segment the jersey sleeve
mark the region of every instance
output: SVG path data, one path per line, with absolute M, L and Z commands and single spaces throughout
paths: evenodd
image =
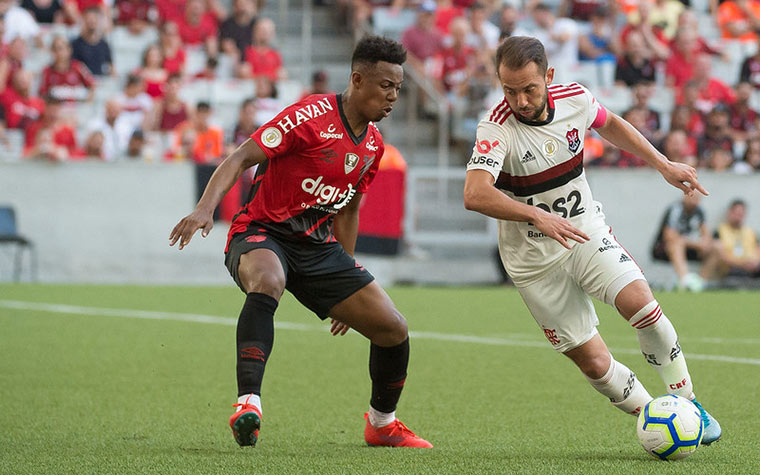
M 365 194 L 375 177 L 379 168 L 379 165 L 384 153 L 385 149 L 384 145 L 381 143 L 378 147 L 376 158 L 370 166 L 369 170 L 363 175 L 359 182 L 357 186 L 357 193 Z
M 606 123 L 607 117 L 607 111 L 594 97 L 589 90 L 582 86 L 581 87 L 588 104 L 588 114 L 586 120 L 586 129 L 602 127 Z
M 484 120 L 479 123 L 477 130 L 476 139 L 471 158 L 467 164 L 467 171 L 479 169 L 487 171 L 497 180 L 506 157 L 509 152 L 509 145 L 508 134 L 504 127 Z
M 260 147 L 264 152 L 268 159 L 271 159 L 286 154 L 297 152 L 305 147 L 307 140 L 306 132 L 311 129 L 306 123 L 299 127 L 292 127 L 292 121 L 288 116 L 298 104 L 285 109 L 268 122 L 263 125 L 250 136 Z M 289 123 L 292 128 L 287 129 Z

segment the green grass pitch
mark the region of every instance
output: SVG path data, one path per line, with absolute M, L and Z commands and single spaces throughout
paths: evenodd
M 326 474 L 339 473 L 510 473 L 697 474 L 760 473 L 760 410 L 760 292 L 659 293 L 658 300 L 678 330 L 700 401 L 724 426 L 724 440 L 678 463 L 659 462 L 645 453 L 636 440 L 634 418 L 620 413 L 592 389 L 569 360 L 553 352 L 513 288 L 393 288 L 387 289 L 413 330 L 409 378 L 397 413 L 402 421 L 436 446 L 432 451 L 370 448 L 363 443 L 363 415 L 369 400 L 368 343 L 354 331 L 343 337 L 332 337 L 321 322 L 286 294 L 278 310 L 275 343 L 263 386 L 264 419 L 258 447 L 242 449 L 235 444 L 227 424 L 236 395 L 234 323 L 244 298 L 235 288 L 17 285 L 0 285 L 0 473 L 309 473 Z M 635 371 L 653 395 L 664 393 L 662 382 L 639 354 L 635 332 L 609 308 L 599 304 L 600 331 L 618 359 Z

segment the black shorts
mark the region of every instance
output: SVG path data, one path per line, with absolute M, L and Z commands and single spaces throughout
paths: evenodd
M 356 263 L 355 259 L 345 251 L 339 242 L 323 243 L 312 243 L 301 241 L 294 241 L 274 236 L 264 230 L 254 228 L 233 236 L 225 256 L 225 264 L 241 291 L 246 292 L 239 279 L 238 270 L 240 256 L 255 249 L 270 249 L 277 255 L 282 265 L 286 279 L 286 287 L 301 303 L 312 311 L 321 319 L 326 319 L 331 308 L 373 281 L 374 277 L 363 267 Z
M 653 247 L 652 252 L 652 256 L 654 260 L 664 261 L 669 262 L 670 260 L 666 250 L 664 242 L 658 241 Z M 698 262 L 703 261 L 700 255 L 694 248 L 686 248 L 686 257 L 687 261 Z

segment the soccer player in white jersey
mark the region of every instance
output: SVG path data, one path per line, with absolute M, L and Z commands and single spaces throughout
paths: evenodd
M 613 305 L 636 330 L 642 351 L 648 363 L 656 369 L 669 392 L 691 399 L 700 410 L 706 427 L 701 444 L 709 444 L 721 438 L 721 426 L 695 399 L 692 382 L 674 327 L 658 305 L 639 267 L 607 227 L 600 203 L 594 201 L 583 169 L 583 146 L 586 130 L 591 128 L 619 148 L 643 158 L 671 184 L 687 194 L 699 192 L 707 196 L 693 167 L 669 161 L 626 121 L 602 107 L 585 88 L 575 83 L 552 85 L 554 70 L 548 67 L 544 47 L 537 39 L 517 36 L 506 39 L 497 50 L 496 63 L 505 98 L 489 110 L 479 125 L 472 157 L 468 164 L 464 193 L 465 208 L 499 219 L 499 247 L 503 263 L 534 318 L 553 347 L 573 360 L 592 386 L 622 411 L 636 415 L 652 398 L 631 370 L 613 358 L 596 328 L 598 321 L 590 296 Z

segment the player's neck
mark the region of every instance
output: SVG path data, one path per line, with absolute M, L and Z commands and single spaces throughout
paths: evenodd
M 361 135 L 368 125 L 369 121 L 360 114 L 353 106 L 352 96 L 350 91 L 346 90 L 341 96 L 342 107 L 345 118 L 353 133 L 357 137 Z

